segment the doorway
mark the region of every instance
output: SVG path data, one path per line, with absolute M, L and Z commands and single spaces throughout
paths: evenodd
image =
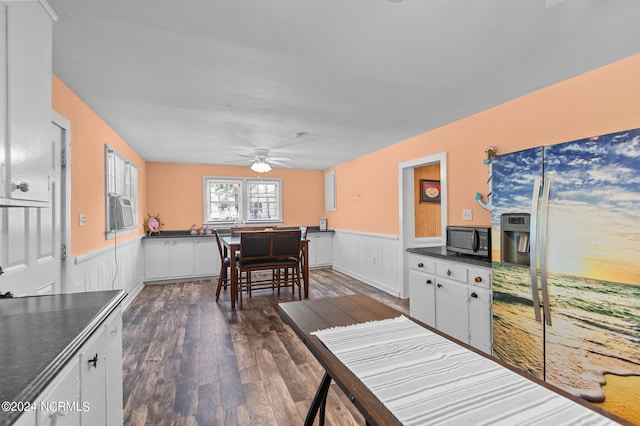
M 445 152 L 404 162 L 399 164 L 399 192 L 400 228 L 399 237 L 402 254 L 402 263 L 401 267 L 403 280 L 402 295 L 409 295 L 409 280 L 407 264 L 407 248 L 417 247 L 440 246 L 445 245 L 445 241 L 447 221 L 447 181 L 446 152 Z M 416 211 L 415 194 L 416 169 L 435 164 L 439 164 L 440 171 L 439 175 L 440 185 L 440 236 L 425 238 L 417 238 L 415 220 Z

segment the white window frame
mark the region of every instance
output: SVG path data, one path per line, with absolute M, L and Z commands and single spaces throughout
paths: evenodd
M 203 224 L 219 227 L 231 226 L 238 223 L 249 224 L 270 224 L 275 225 L 283 223 L 282 198 L 282 179 L 278 178 L 270 179 L 258 178 L 226 177 L 208 176 L 203 177 Z M 240 217 L 237 221 L 217 221 L 209 220 L 210 216 L 210 184 L 214 182 L 239 183 L 240 187 L 239 213 Z M 277 202 L 279 217 L 267 219 L 249 219 L 250 214 L 249 210 L 250 202 L 249 188 L 252 183 L 260 183 L 258 182 L 269 183 L 275 183 L 278 189 Z
M 113 238 L 117 235 L 128 234 L 136 232 L 139 226 L 138 217 L 139 205 L 138 168 L 125 157 L 109 146 L 105 144 L 105 168 L 104 172 L 105 178 L 105 238 L 109 239 Z M 111 217 L 109 197 L 113 195 L 121 196 L 130 200 L 133 213 L 133 225 L 116 230 L 110 229 Z M 115 160 L 120 160 L 116 163 L 109 160 L 112 155 Z M 113 165 L 120 163 L 123 167 L 118 168 Z M 122 182 L 118 186 L 118 177 Z

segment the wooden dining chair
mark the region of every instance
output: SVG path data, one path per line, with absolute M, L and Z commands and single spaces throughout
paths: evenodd
M 272 290 L 277 282 L 279 295 L 281 285 L 291 283 L 294 290 L 296 283 L 300 289 L 299 249 L 300 230 L 292 231 L 254 232 L 241 232 L 240 237 L 240 253 L 237 265 L 238 275 L 245 271 L 246 275 L 243 285 L 239 288 L 246 291 L 251 299 L 254 282 L 251 273 L 257 271 L 274 271 L 285 270 L 285 274 L 275 274 L 276 280 L 271 282 Z M 243 303 L 242 291 L 240 291 L 240 309 L 244 308 Z M 264 281 L 258 283 L 264 285 Z M 292 273 L 288 274 L 290 269 Z
M 220 271 L 216 291 L 216 301 L 218 301 L 221 290 L 224 284 L 225 291 L 228 285 L 228 273 L 227 271 L 230 266 L 230 258 L 224 256 L 224 253 L 218 230 L 214 228 L 214 232 L 218 248 L 220 259 Z
M 276 230 L 278 226 L 248 226 L 244 227 L 231 227 L 230 230 L 232 236 L 238 236 L 243 232 L 265 231 L 270 230 Z

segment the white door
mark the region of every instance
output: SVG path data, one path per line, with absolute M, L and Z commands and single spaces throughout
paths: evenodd
M 66 130 L 52 123 L 52 140 L 50 149 L 54 152 L 52 164 L 48 166 L 51 171 L 51 207 L 46 208 L 22 207 L 0 208 L 0 265 L 5 273 L 0 278 L 0 293 L 11 292 L 16 296 L 62 293 L 62 270 L 61 247 L 63 239 L 62 232 L 62 223 L 64 219 L 64 210 L 62 200 L 62 168 L 61 153 Z

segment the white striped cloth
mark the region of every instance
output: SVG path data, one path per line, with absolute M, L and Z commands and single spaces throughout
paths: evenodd
M 583 406 L 521 376 L 491 360 L 483 357 L 420 326 L 403 316 L 395 318 L 321 330 L 313 332 L 336 357 L 359 378 L 404 425 L 555 425 L 613 425 L 613 421 Z

